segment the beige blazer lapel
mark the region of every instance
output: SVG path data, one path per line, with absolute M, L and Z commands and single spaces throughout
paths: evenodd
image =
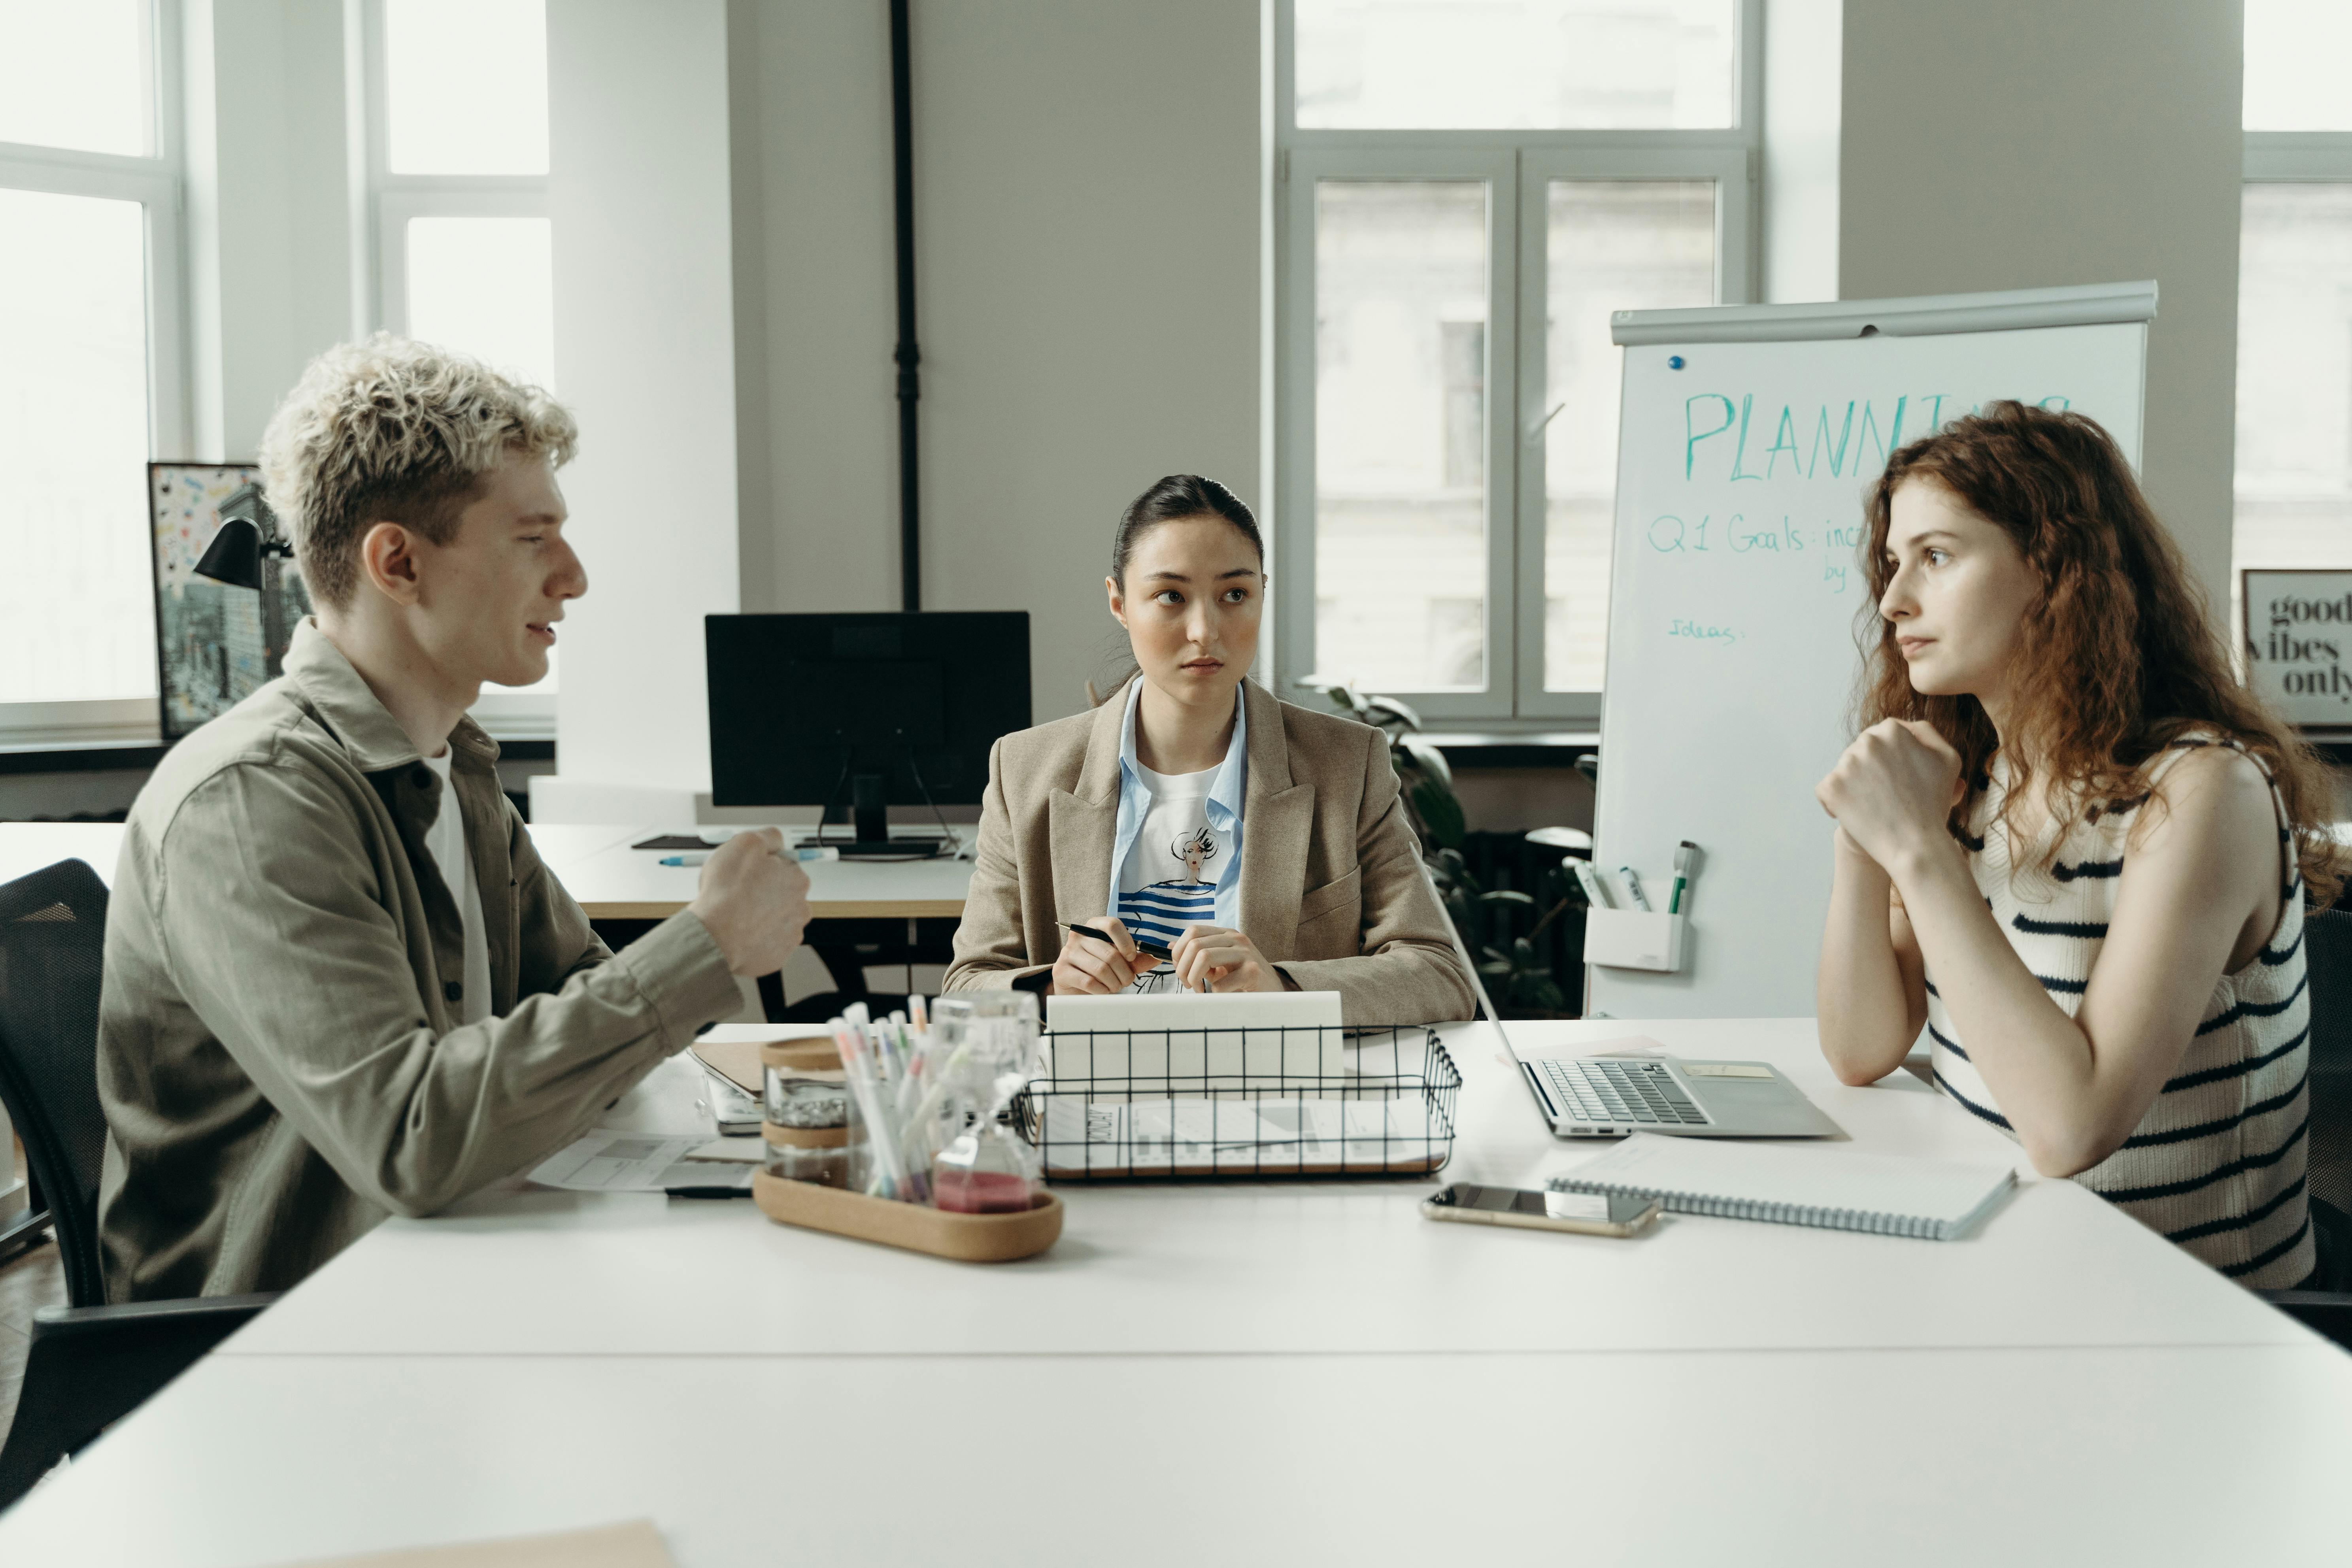
M 1107 905 L 1120 789 L 1119 746 L 1127 694 L 1123 686 L 1097 707 L 1076 792 L 1055 789 L 1047 799 L 1053 883 L 1057 920 L 1088 922 L 1112 911 Z
M 1315 809 L 1315 795 L 1312 784 L 1294 782 L 1290 768 L 1290 746 L 1278 700 L 1246 679 L 1242 686 L 1248 722 L 1248 773 L 1244 797 L 1240 922 L 1244 931 L 1272 962 L 1292 957 Z

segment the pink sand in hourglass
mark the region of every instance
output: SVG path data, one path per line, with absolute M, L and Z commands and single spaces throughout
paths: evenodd
M 1032 1206 L 1031 1188 L 1027 1178 L 1013 1173 L 958 1171 L 948 1167 L 935 1170 L 933 1194 L 935 1206 L 940 1210 L 975 1214 L 1024 1212 Z

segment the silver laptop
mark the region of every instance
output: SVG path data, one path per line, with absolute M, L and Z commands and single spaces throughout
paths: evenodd
M 1556 1136 L 1565 1138 L 1617 1138 L 1637 1131 L 1698 1137 L 1845 1137 L 1841 1128 L 1767 1062 L 1581 1057 L 1574 1045 L 1521 1054 L 1511 1042 L 1475 964 L 1456 931 L 1453 939 L 1491 1027 L 1522 1076 Z
M 1557 1136 L 1567 1138 L 1616 1138 L 1636 1131 L 1697 1137 L 1843 1137 L 1843 1130 L 1767 1062 L 1579 1057 L 1573 1046 L 1519 1054 L 1498 1022 L 1494 1026 Z

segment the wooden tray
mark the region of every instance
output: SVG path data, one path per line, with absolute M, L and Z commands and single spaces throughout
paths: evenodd
M 1027 1213 L 981 1215 L 960 1214 L 772 1176 L 762 1171 L 754 1174 L 751 1193 L 758 1206 L 774 1221 L 963 1261 L 998 1262 L 1034 1256 L 1050 1247 L 1061 1234 L 1065 1208 L 1058 1196 L 1047 1192 Z

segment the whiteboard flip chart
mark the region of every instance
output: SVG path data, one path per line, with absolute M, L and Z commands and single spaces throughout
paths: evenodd
M 1861 557 L 1864 491 L 1895 447 L 1998 397 L 2079 411 L 2101 421 L 2136 468 L 2139 464 L 2146 324 L 2156 304 L 2153 283 L 1920 300 L 1620 313 L 1615 328 L 1626 345 L 1595 855 L 1598 866 L 1632 865 L 1653 889 L 1671 888 L 1677 841 L 1695 841 L 1704 858 L 1685 907 L 1691 921 L 1679 972 L 1589 967 L 1587 1009 L 1617 1017 L 1809 1016 L 1830 882 L 1832 828 L 1811 793 L 1847 742 L 1861 662 L 1856 623 L 1874 613 Z M 1795 341 L 1773 340 L 1776 318 Z

